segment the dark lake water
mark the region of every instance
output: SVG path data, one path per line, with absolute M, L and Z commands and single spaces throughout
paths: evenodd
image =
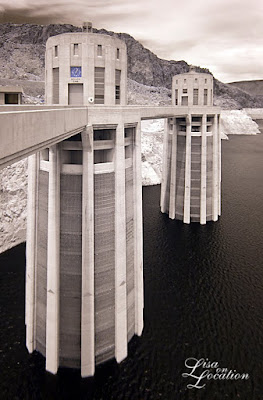
M 129 345 L 129 357 L 120 364 L 110 362 L 96 369 L 95 377 L 82 380 L 78 371 L 61 369 L 56 377 L 45 372 L 45 359 L 37 353 L 29 355 L 25 349 L 24 294 L 25 245 L 20 245 L 0 256 L 0 398 L 5 400 L 28 399 L 90 399 L 117 400 L 121 399 L 142 400 L 162 399 L 167 400 L 222 400 L 226 399 L 263 400 L 263 247 L 262 243 L 263 223 L 263 134 L 256 136 L 231 136 L 229 141 L 223 141 L 222 178 L 222 215 L 219 221 L 202 226 L 197 224 L 185 225 L 178 221 L 172 221 L 159 211 L 160 186 L 143 188 L 144 225 L 144 264 L 145 302 L 144 317 L 145 323 L 143 336 L 134 338 Z M 202 380 L 207 385 L 202 389 L 188 389 L 186 385 L 196 381 L 192 379 L 181 376 L 186 371 L 185 360 L 191 357 L 218 362 L 219 366 L 236 372 L 249 374 L 249 380 Z M 195 372 L 201 374 L 202 368 Z

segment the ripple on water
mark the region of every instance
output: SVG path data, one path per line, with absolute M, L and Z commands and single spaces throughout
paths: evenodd
M 0 256 L 0 315 L 1 319 L 0 342 L 0 399 L 79 399 L 184 400 L 222 400 L 227 399 L 262 400 L 262 382 L 263 360 L 262 355 L 263 335 L 262 331 L 263 287 L 263 248 L 261 239 L 263 230 L 263 185 L 262 181 L 263 167 L 263 135 L 254 137 L 231 137 L 227 143 L 223 141 L 223 184 L 222 215 L 218 223 L 210 223 L 205 226 L 183 224 L 179 221 L 172 221 L 159 211 L 160 186 L 148 187 L 143 189 L 144 225 L 144 272 L 145 292 L 144 329 L 142 337 L 136 337 L 129 343 L 129 357 L 119 365 L 112 361 L 98 367 L 94 378 L 81 380 L 78 371 L 61 369 L 56 377 L 45 373 L 45 359 L 37 353 L 28 356 L 25 347 L 24 310 L 24 245 L 20 246 Z M 209 381 L 203 390 L 190 390 L 186 388 L 187 380 L 181 376 L 185 369 L 184 362 L 187 357 L 206 358 L 212 361 L 218 361 L 221 367 L 251 374 L 249 381 Z

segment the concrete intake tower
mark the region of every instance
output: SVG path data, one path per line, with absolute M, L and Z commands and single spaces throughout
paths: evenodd
M 179 219 L 185 223 L 198 222 L 205 225 L 207 221 L 216 221 L 221 213 L 221 147 L 220 124 L 220 110 L 213 106 L 213 76 L 205 73 L 198 73 L 190 69 L 189 73 L 173 76 L 172 89 L 172 104 L 179 109 L 185 109 L 185 114 L 174 118 L 167 119 L 164 139 L 163 164 L 161 194 L 161 212 L 169 214 L 170 219 Z
M 125 116 L 120 109 L 126 102 L 127 58 L 125 43 L 115 37 L 93 33 L 88 31 L 80 33 L 68 33 L 49 38 L 46 48 L 46 104 L 86 107 L 89 124 L 79 133 L 72 132 L 72 136 L 36 154 L 29 157 L 28 222 L 27 239 L 26 306 L 26 325 L 27 347 L 30 353 L 35 349 L 46 357 L 46 369 L 55 374 L 59 366 L 81 368 L 82 377 L 93 375 L 96 365 L 115 357 L 118 363 L 127 356 L 127 345 L 134 334 L 141 335 L 143 327 L 143 282 L 142 221 L 140 120 L 136 114 Z M 116 111 L 112 115 L 112 124 L 105 124 L 104 117 L 107 110 L 106 106 L 116 106 Z M 93 115 L 89 114 L 88 104 L 93 106 Z

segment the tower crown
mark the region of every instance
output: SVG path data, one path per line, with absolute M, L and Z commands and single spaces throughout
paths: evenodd
M 126 105 L 127 67 L 127 55 L 126 44 L 119 39 L 108 35 L 92 33 L 92 25 L 89 21 L 83 24 L 83 32 L 79 33 L 67 33 L 51 37 L 48 39 L 46 47 L 46 104 L 81 105 L 97 104 L 104 105 Z
M 178 106 L 213 106 L 213 78 L 211 74 L 203 73 L 199 73 L 195 71 L 193 66 L 191 66 L 189 72 L 182 74 L 174 75 L 172 83 L 172 104 Z

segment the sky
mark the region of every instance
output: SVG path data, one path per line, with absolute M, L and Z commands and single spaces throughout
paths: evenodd
M 208 68 L 216 78 L 224 82 L 259 79 L 263 79 L 263 0 L 135 0 L 129 1 L 119 0 L 0 0 L 0 22 L 29 23 L 47 24 L 54 23 L 69 23 L 80 27 L 83 21 L 91 21 L 96 29 L 104 28 L 116 32 L 123 32 L 131 35 L 159 57 L 170 60 L 184 60 L 190 64 Z

